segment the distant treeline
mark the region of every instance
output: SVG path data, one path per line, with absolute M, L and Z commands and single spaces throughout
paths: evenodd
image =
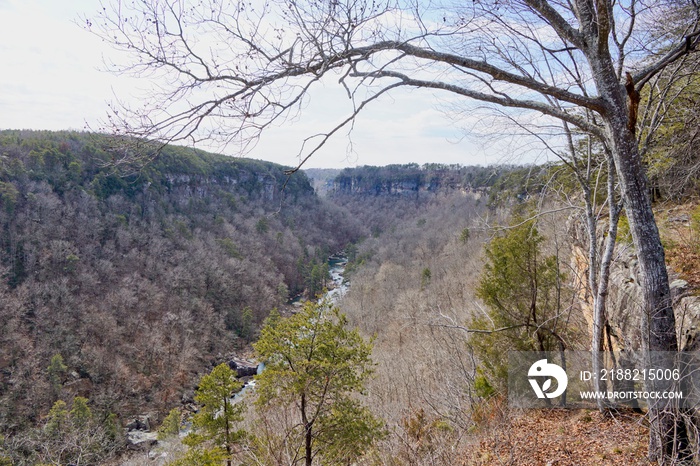
M 365 166 L 354 168 L 346 168 L 337 175 L 333 182 L 333 193 L 337 195 L 356 194 L 374 195 L 391 194 L 408 194 L 422 192 L 431 192 L 459 190 L 481 190 L 491 187 L 505 174 L 515 170 L 516 166 L 504 165 L 483 167 L 477 166 L 464 166 L 453 164 L 441 164 L 433 163 L 421 165 L 413 164 L 398 164 L 379 167 L 373 166 Z

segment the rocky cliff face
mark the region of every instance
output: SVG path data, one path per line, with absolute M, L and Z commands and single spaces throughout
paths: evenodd
M 419 196 L 425 193 L 437 193 L 454 192 L 459 190 L 465 193 L 483 191 L 494 183 L 497 178 L 496 170 L 492 167 L 463 167 L 455 165 L 447 165 L 431 164 L 420 166 L 413 164 L 405 165 L 391 165 L 384 167 L 366 166 L 342 170 L 334 179 L 330 190 L 332 195 L 375 196 Z
M 641 336 L 642 288 L 640 280 L 639 265 L 633 246 L 625 243 L 618 243 L 611 272 L 609 293 L 607 307 L 608 319 L 611 327 L 610 336 L 614 350 L 634 350 L 641 349 Z M 669 269 L 676 319 L 676 330 L 679 340 L 679 348 L 685 351 L 700 349 L 700 298 L 691 294 L 687 282 L 679 278 L 675 272 Z M 573 242 L 572 255 L 572 267 L 583 282 L 578 284 L 581 309 L 591 332 L 593 319 L 593 299 L 586 289 L 585 283 L 588 271 L 587 238 L 585 227 L 581 222 L 573 221 L 570 228 Z M 603 227 L 601 224 L 599 234 L 600 242 L 598 250 L 602 250 Z
M 237 193 L 246 194 L 253 198 L 257 198 L 265 202 L 272 202 L 279 198 L 281 185 L 275 177 L 242 170 L 237 176 L 213 176 L 178 174 L 164 174 L 164 183 L 167 187 L 169 194 L 174 195 L 181 204 L 191 198 L 205 198 L 216 195 L 221 191 L 229 193 Z M 304 194 L 311 195 L 312 191 L 310 185 Z
M 436 176 L 426 180 L 426 176 L 417 175 L 406 177 L 398 177 L 380 178 L 368 180 L 360 176 L 340 176 L 333 182 L 333 190 L 334 194 L 356 195 L 416 195 L 421 192 L 426 193 L 444 191 L 451 191 L 459 189 L 469 189 L 463 183 L 451 174 L 444 174 L 444 176 Z

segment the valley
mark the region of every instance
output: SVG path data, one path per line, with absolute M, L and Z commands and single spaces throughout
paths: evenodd
M 260 338 L 276 322 L 301 316 L 315 306 L 337 306 L 344 317 L 335 317 L 371 346 L 371 374 L 353 397 L 382 425 L 360 464 L 492 464 L 514 454 L 522 465 L 533 453 L 522 445 L 521 424 L 535 430 L 525 413 L 507 407 L 503 354 L 513 348 L 533 348 L 534 335 L 528 331 L 490 332 L 495 320 L 522 318 L 498 314 L 484 285 L 501 247 L 507 249 L 509 267 L 516 263 L 524 245 L 533 248 L 539 284 L 538 312 L 553 312 L 558 323 L 546 328 L 564 340 L 568 350 L 585 350 L 590 346 L 591 303 L 586 294 L 585 244 L 579 212 L 546 191 L 554 167 L 409 165 L 301 172 L 287 177 L 282 166 L 246 159 L 235 159 L 173 146 L 135 170 L 109 163 L 118 141 L 104 135 L 64 132 L 0 131 L 0 215 L 3 277 L 0 346 L 0 457 L 14 464 L 73 462 L 77 451 L 90 451 L 79 464 L 142 465 L 197 464 L 208 450 L 188 446 L 195 416 L 202 410 L 200 381 L 223 362 L 246 387 L 232 399 L 232 406 L 246 405 L 245 415 L 236 422 L 249 436 L 231 450 L 240 463 L 284 464 L 292 457 L 273 459 L 282 435 L 301 435 L 289 406 L 279 405 L 273 412 L 256 405 Z M 573 442 L 552 426 L 559 422 L 585 434 L 576 453 L 559 457 L 562 464 L 641 464 L 646 427 L 638 413 L 622 413 L 618 421 L 631 435 L 623 447 L 595 440 L 588 424 L 609 425 L 592 411 L 538 414 L 545 442 Z M 637 327 L 618 312 L 630 299 L 630 248 L 622 246 L 613 273 L 609 338 L 619 350 Z M 669 247 L 673 264 L 683 264 L 694 252 L 696 209 L 690 204 L 685 214 L 671 208 L 663 235 L 677 242 Z M 673 277 L 686 278 L 679 312 L 692 315 L 693 265 Z M 524 290 L 516 290 L 497 296 L 518 306 Z M 529 277 L 524 272 L 500 286 L 506 290 Z M 679 330 L 685 336 L 693 323 L 687 319 Z M 62 432 L 50 427 L 59 421 L 67 424 Z M 316 325 L 326 317 L 316 317 L 304 325 Z M 87 409 L 89 421 L 75 421 Z M 97 435 L 85 436 L 86 425 Z

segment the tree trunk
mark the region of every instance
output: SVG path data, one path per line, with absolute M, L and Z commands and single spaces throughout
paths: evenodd
M 309 422 L 306 410 L 306 394 L 302 392 L 301 399 L 301 407 L 302 421 L 304 429 L 305 453 L 305 466 L 312 466 L 312 424 L 313 423 Z
M 665 262 L 665 256 L 641 169 L 635 143 L 628 152 L 624 143 L 619 157 L 618 170 L 623 181 L 625 209 L 627 214 L 634 243 L 639 261 L 644 299 L 642 311 L 642 343 L 644 352 L 678 352 L 674 313 L 672 306 L 670 287 Z M 686 426 L 676 406 L 669 400 L 651 400 L 649 407 L 650 430 L 649 451 L 650 460 L 665 464 L 678 458 L 689 459 L 689 453 Z M 647 390 L 652 391 L 671 391 L 672 381 L 656 380 L 647 383 Z M 656 367 L 655 361 L 660 359 L 652 356 L 645 361 L 652 368 Z
M 642 343 L 644 352 L 677 352 L 678 348 L 669 282 L 665 262 L 665 256 L 641 169 L 635 143 L 627 149 L 624 143 L 623 150 L 619 151 L 618 171 L 625 187 L 623 191 L 625 207 L 639 262 L 644 298 L 642 312 Z M 687 432 L 685 424 L 676 406 L 669 400 L 651 400 L 649 408 L 650 431 L 649 454 L 651 460 L 663 464 L 680 457 L 689 459 Z M 672 381 L 656 380 L 647 383 L 647 390 L 652 391 L 671 391 Z M 645 361 L 652 369 L 656 366 L 655 362 L 660 360 L 652 356 Z
M 305 466 L 312 466 L 312 433 L 311 429 L 312 429 L 311 425 L 306 425 L 305 428 Z
M 229 410 L 229 401 L 227 397 L 224 397 L 223 401 L 224 405 L 225 432 L 226 444 L 225 446 L 227 454 L 227 460 L 226 462 L 227 466 L 232 466 L 231 453 L 232 453 L 230 441 L 231 437 L 230 430 L 230 420 L 228 412 Z
M 609 214 L 608 234 L 606 238 L 602 257 L 599 265 L 598 276 L 596 277 L 596 272 L 589 271 L 589 280 L 594 299 L 594 311 L 592 344 L 593 358 L 593 373 L 599 375 L 603 366 L 602 354 L 604 345 L 603 335 L 608 322 L 606 314 L 606 304 L 608 293 L 610 272 L 617 235 L 617 229 L 620 212 L 620 208 L 615 198 L 615 168 L 612 160 L 608 156 L 608 176 L 607 191 Z M 592 201 L 588 201 L 587 207 L 589 230 L 589 238 L 591 242 L 589 254 L 590 268 L 597 266 L 597 240 L 595 219 L 593 217 Z M 594 391 L 601 392 L 606 390 L 605 381 L 597 375 L 594 379 Z M 608 407 L 603 398 L 598 398 L 597 403 L 600 413 L 605 413 Z M 612 351 L 612 345 L 608 350 Z
M 635 139 L 618 112 L 618 117 L 609 118 L 608 130 L 615 164 L 621 181 L 624 205 L 639 263 L 643 291 L 642 316 L 642 348 L 643 352 L 678 352 L 675 322 L 664 251 L 648 194 L 646 181 Z M 686 426 L 676 406 L 669 400 L 651 400 L 649 407 L 650 433 L 649 448 L 649 459 L 664 465 L 679 458 L 687 459 L 689 453 Z M 672 389 L 671 381 L 658 380 L 646 383 L 649 391 L 668 391 Z M 653 369 L 655 357 L 646 361 Z
M 664 252 L 647 189 L 646 177 L 635 137 L 629 126 L 630 117 L 628 113 L 627 94 L 623 85 L 619 82 L 608 53 L 600 53 L 605 44 L 591 46 L 587 53 L 597 87 L 604 105 L 603 119 L 605 127 L 607 148 L 611 152 L 620 182 L 623 201 L 639 263 L 641 284 L 643 291 L 642 316 L 642 348 L 643 352 L 678 352 L 674 314 Z M 686 426 L 676 406 L 669 400 L 650 400 L 649 409 L 650 432 L 649 447 L 649 459 L 660 464 L 666 464 L 689 457 Z M 647 391 L 671 391 L 672 381 L 647 381 Z

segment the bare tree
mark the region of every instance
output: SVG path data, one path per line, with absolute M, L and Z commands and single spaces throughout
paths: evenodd
M 698 126 L 699 90 L 698 81 L 700 62 L 696 54 L 679 60 L 654 77 L 645 88 L 639 112 L 640 127 L 642 131 L 638 135 L 641 156 L 649 166 L 649 174 L 652 181 L 652 195 L 675 199 L 682 199 L 690 194 L 697 193 L 697 185 L 692 181 L 698 178 L 700 166 L 695 148 L 698 135 Z
M 607 328 L 609 334 L 610 327 L 606 310 L 610 274 L 617 238 L 618 223 L 622 209 L 617 188 L 614 161 L 610 153 L 600 154 L 600 147 L 593 149 L 596 144 L 590 135 L 578 138 L 564 121 L 564 127 L 568 148 L 566 152 L 557 154 L 563 163 L 569 170 L 583 194 L 585 227 L 588 238 L 588 265 L 587 288 L 591 295 L 593 304 L 593 315 L 591 343 L 593 373 L 598 374 L 603 367 L 604 336 Z M 607 204 L 607 229 L 602 246 L 599 240 L 598 226 L 603 216 L 603 210 Z M 593 381 L 594 389 L 599 392 L 605 391 L 605 382 L 597 376 Z M 608 407 L 605 400 L 598 398 L 597 403 L 600 413 L 605 413 Z M 604 198 L 600 207 L 598 197 Z M 605 195 L 601 196 L 599 191 L 605 191 Z M 605 188 L 601 188 L 600 184 L 605 184 Z
M 300 153 L 306 160 L 343 128 L 351 128 L 356 116 L 370 103 L 389 91 L 404 87 L 430 89 L 502 107 L 535 111 L 549 119 L 560 120 L 600 140 L 613 161 L 640 266 L 644 289 L 643 320 L 644 349 L 652 351 L 676 351 L 678 347 L 664 252 L 654 218 L 635 132 L 640 93 L 644 85 L 675 61 L 696 49 L 700 36 L 697 1 L 693 0 L 477 0 L 460 4 L 390 0 L 277 0 L 241 1 L 205 0 L 192 5 L 183 0 L 140 0 L 127 3 L 116 0 L 87 26 L 135 59 L 117 70 L 159 79 L 156 93 L 141 107 L 115 110 L 111 121 L 123 133 L 164 140 L 212 138 L 249 144 L 267 127 L 299 112 L 312 86 L 328 77 L 339 80 L 355 107 L 342 123 L 305 140 Z M 661 462 L 686 450 L 682 425 L 676 423 L 671 407 L 661 403 L 651 406 L 650 458 Z M 679 19 L 671 32 L 650 35 L 648 25 L 671 12 Z

